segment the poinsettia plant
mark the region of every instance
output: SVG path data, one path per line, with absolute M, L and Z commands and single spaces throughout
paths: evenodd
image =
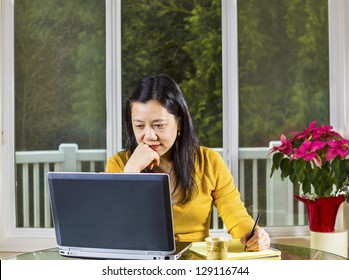
M 272 167 L 270 176 L 272 176 L 275 170 L 281 170 L 281 179 L 289 178 L 298 188 L 298 194 L 311 199 L 332 196 L 344 195 L 349 203 L 349 141 L 333 130 L 332 126 L 326 125 L 316 126 L 316 121 L 312 121 L 307 129 L 305 129 L 301 132 L 290 132 L 294 136 L 288 140 L 283 133 L 280 138 L 281 145 L 277 146 L 271 148 L 270 153 L 274 153 L 272 160 Z

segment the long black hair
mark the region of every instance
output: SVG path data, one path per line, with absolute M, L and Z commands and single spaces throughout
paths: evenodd
M 155 74 L 144 77 L 137 82 L 133 88 L 129 97 L 126 102 L 125 117 L 125 124 L 127 136 L 126 149 L 133 153 L 138 144 L 135 137 L 132 125 L 131 114 L 131 106 L 133 102 L 141 102 L 145 103 L 151 100 L 157 100 L 171 114 L 173 114 L 176 120 L 180 125 L 180 135 L 178 135 L 172 147 L 172 153 L 173 169 L 176 175 L 175 184 L 173 192 L 179 188 L 181 196 L 180 203 L 184 203 L 190 200 L 193 196 L 198 187 L 195 184 L 195 161 L 197 157 L 199 149 L 199 143 L 197 135 L 189 112 L 188 107 L 181 90 L 177 83 L 169 76 L 165 74 Z M 145 168 L 144 172 L 152 172 Z

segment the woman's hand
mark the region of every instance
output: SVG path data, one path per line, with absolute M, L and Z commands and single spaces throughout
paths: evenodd
M 160 161 L 160 157 L 158 153 L 153 150 L 146 144 L 142 142 L 138 145 L 129 159 L 125 166 L 124 171 L 126 173 L 138 173 L 140 172 L 147 167 L 152 170 L 155 165 L 159 167 Z
M 269 248 L 270 244 L 270 238 L 268 233 L 262 228 L 256 228 L 256 229 L 253 236 L 248 240 L 250 233 L 251 232 L 249 232 L 242 237 L 240 241 L 241 241 L 241 243 L 247 246 L 246 251 L 261 251 L 266 249 Z

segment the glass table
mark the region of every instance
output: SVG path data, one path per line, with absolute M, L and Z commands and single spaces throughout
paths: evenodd
M 341 256 L 337 255 L 327 252 L 314 249 L 296 246 L 286 245 L 274 243 L 270 246 L 281 251 L 281 259 L 284 260 L 348 260 Z M 73 260 L 77 258 L 64 257 L 60 255 L 57 248 L 52 248 L 21 254 L 17 256 L 10 258 L 10 260 Z M 181 256 L 181 260 L 197 260 L 204 259 L 189 250 Z

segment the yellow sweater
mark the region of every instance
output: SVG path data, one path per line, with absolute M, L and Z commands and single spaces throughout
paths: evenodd
M 221 156 L 213 150 L 205 147 L 200 147 L 200 152 L 195 164 L 196 166 L 196 183 L 198 187 L 197 195 L 191 200 L 184 204 L 177 204 L 173 205 L 173 210 L 175 239 L 178 241 L 203 241 L 209 234 L 210 220 L 212 205 L 216 206 L 219 214 L 223 221 L 229 233 L 235 238 L 240 238 L 252 229 L 254 222 L 241 201 L 239 192 L 235 185 L 231 174 Z M 106 168 L 106 172 L 121 173 L 129 157 L 129 151 L 122 151 L 112 156 L 108 161 Z

